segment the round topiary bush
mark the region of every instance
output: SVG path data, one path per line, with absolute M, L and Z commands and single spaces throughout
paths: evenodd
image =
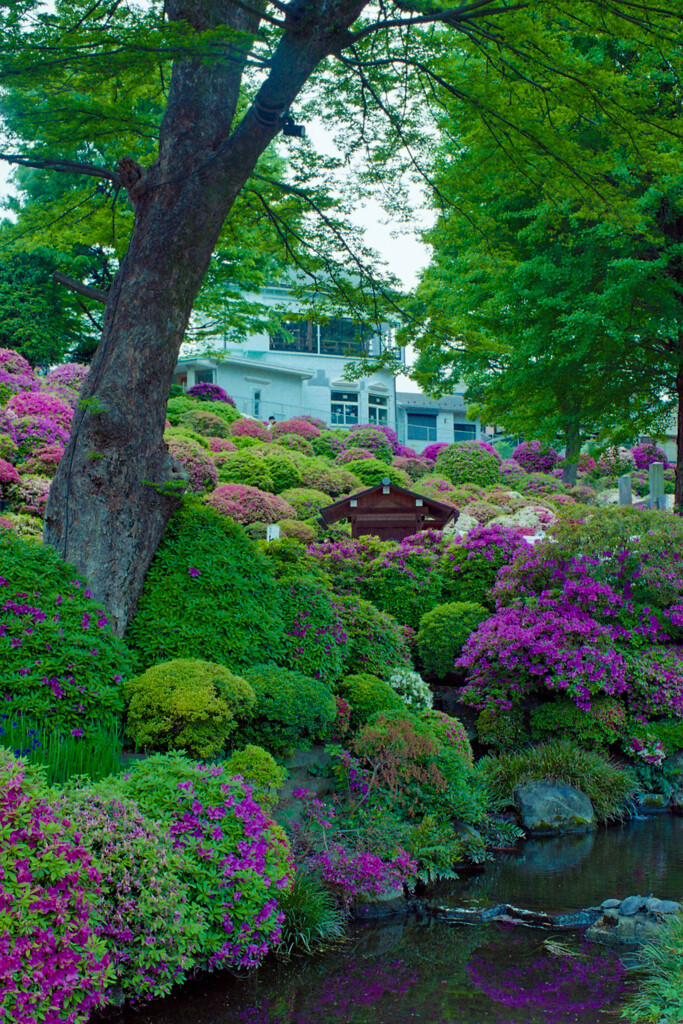
M 42 519 L 44 518 L 50 487 L 50 479 L 44 475 L 29 474 L 20 476 L 19 483 L 15 485 L 10 494 L 13 511 L 22 514 L 31 515 Z
M 280 497 L 287 502 L 294 508 L 297 519 L 305 520 L 310 519 L 318 514 L 320 510 L 331 503 L 329 496 L 313 488 L 293 488 L 282 491 Z
M 204 405 L 203 407 L 193 408 L 182 414 L 180 418 L 180 425 L 204 436 L 230 437 L 230 425 L 220 416 L 215 414 Z
M 90 854 L 51 805 L 40 770 L 15 759 L 7 748 L 0 747 L 0 828 L 3 836 L 0 846 L 0 996 L 3 1019 L 14 1022 L 63 1024 L 86 1024 L 92 1010 L 106 1003 L 105 990 L 115 977 L 103 938 L 98 933 L 96 907 L 101 881 Z
M 549 445 L 545 445 L 537 440 L 521 442 L 513 451 L 513 459 L 527 472 L 551 473 L 560 458 L 557 452 Z
M 238 484 L 226 484 L 218 487 L 204 499 L 207 504 L 225 517 L 229 517 L 242 524 L 259 522 L 269 524 L 274 523 L 284 518 L 295 518 L 295 512 L 291 505 L 278 496 L 263 491 L 255 487 Z
M 330 459 L 334 459 L 342 449 L 343 443 L 343 436 L 339 433 L 335 433 L 325 428 L 317 437 L 310 439 L 315 455 Z
M 44 379 L 45 385 L 53 385 L 66 387 L 74 390 L 78 392 L 81 390 L 89 372 L 89 366 L 84 364 L 74 363 L 65 363 L 55 367 L 48 372 Z
M 73 418 L 73 411 L 68 405 L 51 395 L 40 392 L 23 392 L 12 397 L 6 405 L 6 410 L 15 420 L 27 416 L 43 417 L 57 424 L 68 432 Z
M 273 664 L 263 664 L 245 670 L 244 677 L 254 689 L 257 703 L 253 717 L 236 733 L 235 742 L 259 744 L 275 754 L 285 754 L 293 748 L 309 745 L 314 742 L 328 739 L 336 716 L 336 705 L 331 692 L 324 683 L 295 671 L 281 668 Z
M 339 694 L 348 701 L 351 707 L 350 724 L 352 730 L 356 731 L 366 724 L 372 717 L 382 712 L 402 709 L 406 711 L 406 705 L 401 699 L 388 682 L 368 673 L 361 673 L 345 676 L 339 687 Z
M 256 968 L 280 939 L 283 914 L 279 909 L 278 896 L 291 885 L 292 861 L 284 832 L 256 802 L 249 786 L 242 780 L 230 775 L 225 765 L 196 764 L 177 754 L 155 755 L 134 765 L 126 775 L 115 780 L 116 789 L 124 796 L 135 800 L 143 814 L 161 822 L 173 837 L 175 848 L 188 862 L 187 880 L 190 897 L 204 926 L 202 938 L 202 963 L 208 970 Z
M 152 666 L 147 671 L 124 684 L 124 692 L 128 703 L 127 730 L 135 744 L 145 749 L 160 750 L 186 750 L 190 755 L 205 758 L 212 757 L 224 749 L 229 734 L 252 713 L 255 702 L 254 692 L 245 680 L 218 664 L 194 659 L 176 659 Z
M 434 463 L 440 452 L 451 446 L 448 442 L 436 442 L 426 446 L 421 453 L 423 458 L 432 463 Z
M 75 569 L 62 561 L 52 548 L 24 540 L 4 528 L 0 533 L 0 701 L 3 713 L 48 722 L 56 729 L 85 728 L 110 716 L 118 716 L 123 706 L 121 680 L 130 676 L 131 658 L 125 644 L 112 634 L 106 614 L 93 600 L 85 582 L 77 576 Z
M 564 488 L 560 480 L 548 474 L 539 472 L 531 472 L 520 479 L 517 483 L 517 489 L 524 494 L 532 496 L 544 496 L 562 492 Z
M 298 434 L 290 433 L 278 435 L 274 440 L 274 444 L 292 451 L 298 452 L 307 456 L 313 456 L 315 453 L 312 445 L 310 441 Z
M 265 443 L 271 442 L 270 432 L 261 422 L 251 419 L 243 418 L 233 422 L 230 426 L 230 435 L 237 437 L 253 437 Z
M 209 452 L 190 438 L 184 438 L 177 435 L 167 437 L 167 443 L 170 454 L 181 465 L 188 475 L 189 479 L 189 489 L 194 493 L 201 493 L 212 490 L 218 482 L 218 470 Z
M 233 752 L 225 763 L 225 771 L 232 776 L 239 776 L 252 787 L 255 798 L 260 806 L 270 812 L 277 802 L 278 797 L 277 791 L 284 783 L 287 777 L 287 770 L 279 766 L 271 754 L 263 748 L 259 746 L 249 744 L 244 748 Z
M 411 485 L 411 480 L 407 474 L 396 467 L 380 461 L 375 458 L 355 460 L 347 464 L 347 470 L 352 473 L 367 487 L 379 486 L 386 477 L 391 483 L 409 489 Z
M 341 466 L 332 466 L 323 459 L 312 459 L 298 462 L 300 480 L 299 484 L 291 484 L 287 486 L 303 486 L 315 489 L 328 494 L 333 498 L 338 498 L 362 487 L 363 483 L 358 475 Z
M 221 459 L 218 471 L 218 478 L 221 483 L 237 483 L 257 488 L 262 491 L 273 493 L 273 478 L 265 461 L 252 451 L 247 450 L 229 454 L 226 459 Z
M 386 680 L 395 668 L 409 666 L 410 658 L 404 631 L 397 621 L 389 614 L 380 610 L 373 604 L 355 595 L 338 595 L 333 598 L 347 641 L 344 651 L 344 668 L 347 674 L 368 673 Z
M 219 454 L 224 454 L 233 453 L 239 451 L 238 446 L 232 441 L 226 438 L 210 436 L 206 438 L 209 443 L 209 449 L 214 455 Z
M 462 601 L 438 605 L 422 617 L 417 636 L 417 646 L 420 659 L 427 673 L 441 680 L 455 671 L 454 664 L 470 634 L 476 630 L 479 624 L 490 616 L 490 611 L 482 605 L 474 602 Z
M 175 658 L 199 658 L 231 666 L 234 670 L 271 659 L 283 632 L 283 622 L 279 610 L 279 594 L 270 563 L 255 547 L 239 526 L 199 503 L 187 502 L 171 519 L 148 574 L 138 608 L 126 635 L 143 668 Z
M 334 459 L 334 465 L 345 465 L 351 462 L 375 458 L 373 453 L 367 449 L 356 447 L 341 450 Z
M 413 482 L 417 480 L 431 472 L 432 465 L 428 460 L 414 456 L 398 456 L 393 458 L 392 462 L 392 466 L 405 472 Z
M 353 427 L 343 442 L 343 450 L 347 451 L 353 448 L 359 448 L 369 452 L 374 458 L 383 463 L 390 464 L 394 454 L 393 447 L 381 429 L 373 426 Z
M 283 538 L 293 538 L 305 545 L 313 542 L 317 536 L 317 530 L 311 523 L 307 522 L 288 519 L 285 519 L 278 522 L 280 529 L 280 536 Z
M 273 438 L 279 437 L 285 434 L 295 434 L 308 439 L 312 439 L 318 436 L 321 432 L 319 428 L 306 420 L 298 418 L 291 418 L 274 424 L 270 432 Z
M 483 487 L 494 484 L 498 481 L 499 471 L 498 472 L 499 461 L 496 456 L 487 451 L 474 441 L 468 441 L 454 444 L 443 450 L 438 454 L 435 465 L 436 471 L 445 477 L 452 483 L 456 485 L 468 483 L 474 483 Z
M 604 451 L 599 457 L 597 463 L 597 470 L 601 475 L 614 476 L 618 476 L 630 472 L 636 468 L 634 455 L 628 448 L 620 446 L 612 446 Z
M 22 392 L 39 390 L 39 382 L 29 363 L 14 350 L 0 348 L 0 404 L 4 404 L 14 395 Z

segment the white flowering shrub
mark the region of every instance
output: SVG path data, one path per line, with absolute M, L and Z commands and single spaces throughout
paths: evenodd
M 429 686 L 416 671 L 405 668 L 397 668 L 389 679 L 389 683 L 392 688 L 408 707 L 415 710 L 428 710 L 432 708 L 433 696 Z

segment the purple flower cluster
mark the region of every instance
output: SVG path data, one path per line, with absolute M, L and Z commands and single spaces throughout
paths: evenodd
M 318 436 L 321 432 L 319 428 L 306 420 L 298 418 L 292 418 L 287 420 L 281 421 L 275 424 L 270 432 L 273 437 L 277 437 L 286 434 L 296 434 L 307 439 L 312 439 Z
M 440 452 L 451 446 L 446 442 L 436 442 L 428 445 L 422 450 L 422 457 L 428 461 L 434 463 Z
M 218 385 L 204 382 L 196 384 L 187 390 L 187 396 L 208 402 L 221 402 L 235 407 L 235 401 L 229 396 L 228 396 L 224 389 Z
M 539 472 L 550 473 L 555 466 L 559 459 L 558 453 L 551 447 L 547 445 L 542 445 L 540 441 L 533 440 L 521 443 L 513 450 L 513 459 L 528 472 Z
M 54 385 L 58 387 L 65 387 L 76 391 L 80 391 L 90 370 L 87 365 L 75 363 L 68 363 L 57 366 L 49 371 L 45 378 L 44 383 L 49 386 Z
M 296 514 L 291 505 L 280 497 L 248 485 L 236 484 L 226 484 L 218 487 L 205 499 L 206 503 L 223 515 L 231 518 L 243 525 L 258 522 L 269 524 L 277 522 L 282 519 L 296 519 Z
M 668 463 L 666 453 L 653 442 L 644 442 L 631 448 L 631 452 L 635 465 L 638 470 L 647 470 L 650 465 L 656 462 L 664 463 L 665 467 Z
M 177 436 L 170 436 L 167 442 L 170 454 L 185 470 L 189 477 L 189 488 L 194 493 L 201 493 L 212 490 L 218 482 L 218 471 L 216 465 L 209 452 L 203 446 L 191 439 Z

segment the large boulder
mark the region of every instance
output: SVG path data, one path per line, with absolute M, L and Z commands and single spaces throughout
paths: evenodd
M 538 504 L 526 506 L 512 513 L 498 516 L 491 521 L 490 525 L 500 525 L 507 528 L 530 532 L 541 530 L 556 518 L 555 514 L 545 506 Z
M 514 789 L 513 798 L 523 826 L 527 831 L 537 835 L 578 832 L 584 832 L 595 828 L 597 824 L 594 810 L 590 800 L 584 793 L 565 783 L 542 780 L 533 780 L 522 783 Z
M 465 537 L 471 530 L 480 525 L 477 519 L 472 516 L 465 513 L 461 513 L 455 522 L 451 521 L 443 527 L 442 534 L 445 538 L 451 539 L 457 537 Z

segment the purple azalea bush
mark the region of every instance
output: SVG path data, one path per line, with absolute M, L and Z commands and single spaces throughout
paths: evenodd
M 544 445 L 538 440 L 521 442 L 513 451 L 513 459 L 528 473 L 534 472 L 551 473 L 559 459 L 558 453 L 548 445 Z
M 665 452 L 653 442 L 643 442 L 631 448 L 631 453 L 637 470 L 647 470 L 650 465 L 656 462 L 660 462 L 667 466 L 667 457 Z
M 204 382 L 196 384 L 185 392 L 187 396 L 207 402 L 221 402 L 235 407 L 235 403 L 232 397 L 231 398 L 221 386 L 212 383 Z

